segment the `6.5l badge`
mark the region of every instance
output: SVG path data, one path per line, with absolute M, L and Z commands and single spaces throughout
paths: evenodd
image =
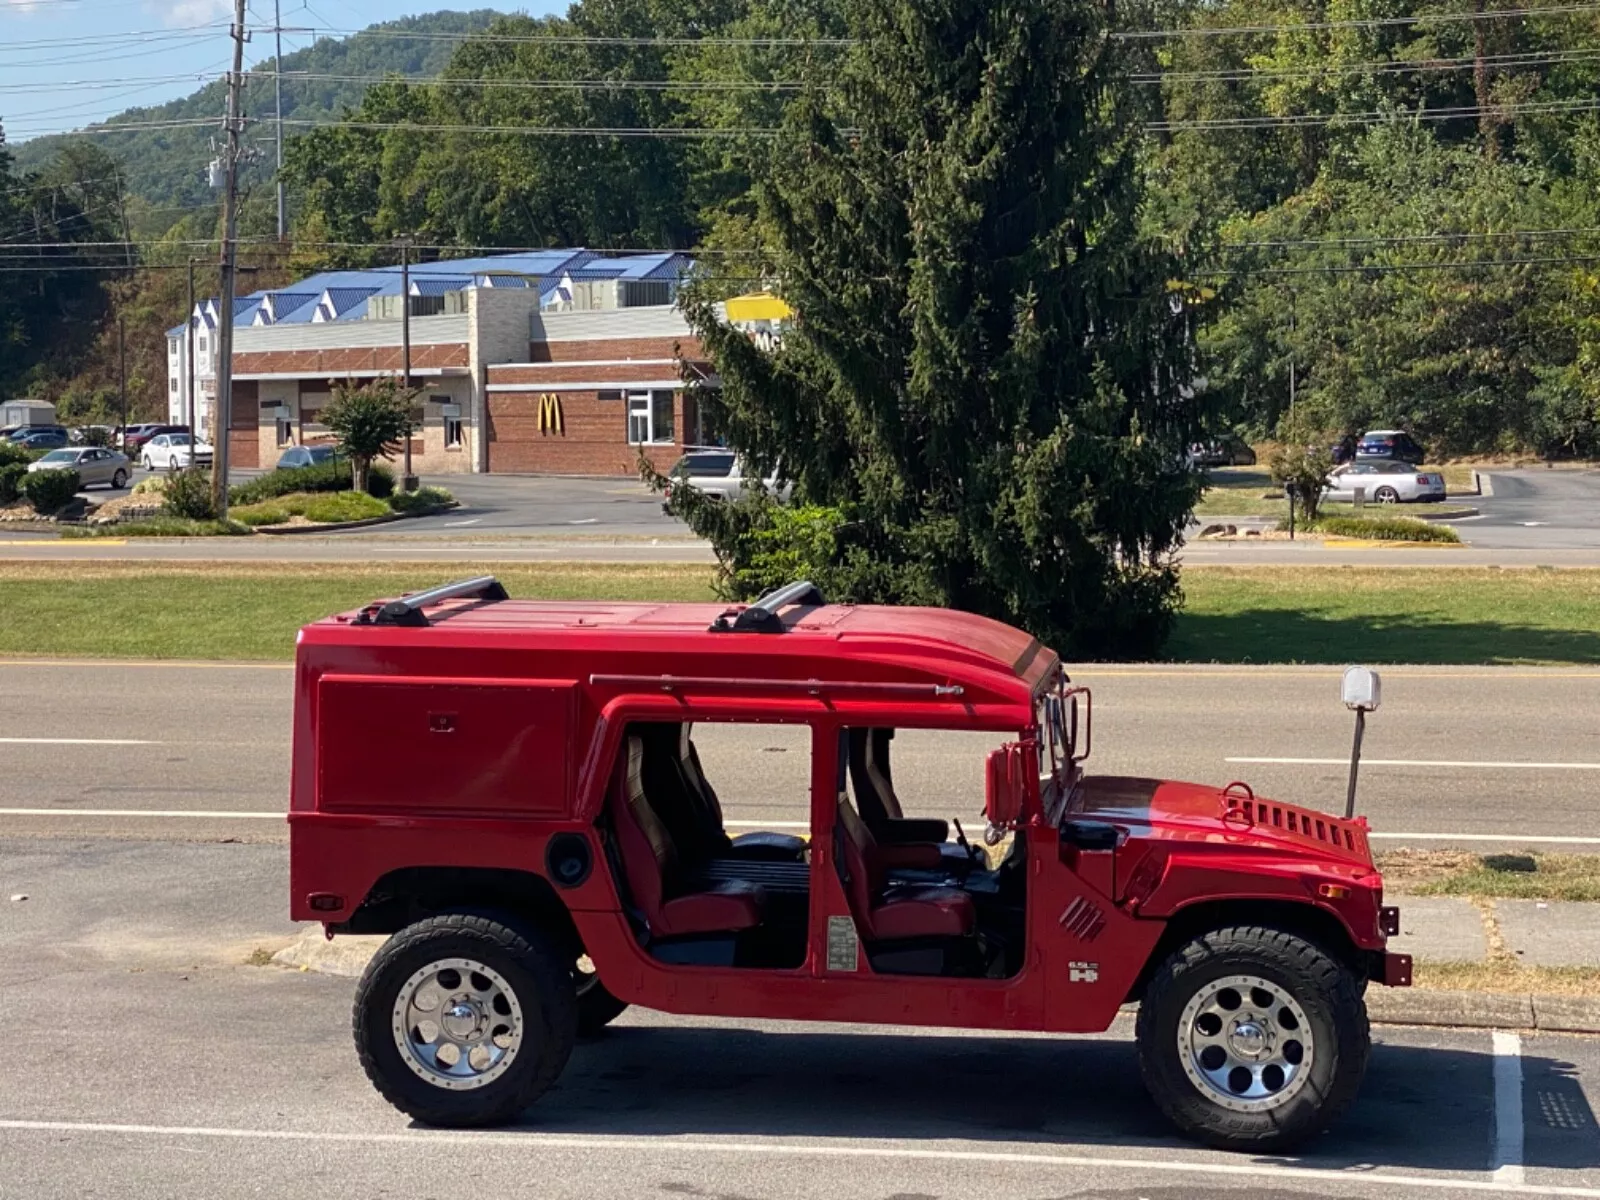
M 1068 983 L 1098 983 L 1099 966 L 1098 962 L 1078 961 L 1070 961 Z

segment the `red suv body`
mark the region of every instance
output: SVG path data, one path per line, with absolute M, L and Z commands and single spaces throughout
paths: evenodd
M 1067 1032 L 1103 1031 L 1126 1001 L 1142 1001 L 1138 1052 L 1155 1100 L 1186 1131 L 1221 1146 L 1282 1147 L 1327 1123 L 1354 1094 L 1366 1057 L 1365 981 L 1408 984 L 1410 961 L 1385 949 L 1398 926 L 1369 853 L 1366 824 L 1256 797 L 1246 788 L 1084 774 L 1092 720 L 1088 692 L 1071 686 L 1055 654 L 1021 630 L 957 611 L 824 604 L 809 584 L 784 589 L 753 605 L 516 602 L 485 578 L 309 624 L 298 637 L 290 826 L 292 917 L 342 932 L 394 934 L 367 971 L 357 1003 L 357 1041 L 370 1077 L 390 1101 L 425 1122 L 463 1126 L 511 1119 L 555 1079 L 578 1032 L 593 1033 L 630 1004 L 687 1014 Z M 810 746 L 809 788 L 791 798 L 796 833 L 730 834 L 695 744 L 725 723 L 795 726 Z M 989 734 L 983 791 L 966 806 L 986 824 L 985 851 L 938 819 L 905 815 L 888 757 L 894 729 Z

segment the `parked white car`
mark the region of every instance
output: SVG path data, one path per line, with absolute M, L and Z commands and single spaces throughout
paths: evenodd
M 1359 457 L 1335 468 L 1330 475 L 1329 485 L 1324 489 L 1324 500 L 1353 502 L 1355 490 L 1362 487 L 1366 501 L 1382 504 L 1443 501 L 1446 497 L 1446 487 L 1443 475 L 1435 471 L 1426 470 L 1399 459 Z
M 211 465 L 214 455 L 214 446 L 204 442 L 194 443 L 188 433 L 169 433 L 158 435 L 146 442 L 141 451 L 141 465 L 147 470 L 169 470 L 187 468 L 193 463 L 203 466 Z
M 98 483 L 121 489 L 128 483 L 130 463 L 126 456 L 117 451 L 98 447 L 72 447 L 53 450 L 28 466 L 28 473 L 56 469 L 70 469 L 78 472 L 81 486 L 86 488 Z
M 672 486 L 689 486 L 715 499 L 737 501 L 758 477 L 746 475 L 743 462 L 734 451 L 717 449 L 688 451 L 667 473 L 673 481 L 665 494 L 670 498 Z M 792 492 L 792 484 L 782 478 L 781 465 L 760 482 L 781 502 L 787 503 Z

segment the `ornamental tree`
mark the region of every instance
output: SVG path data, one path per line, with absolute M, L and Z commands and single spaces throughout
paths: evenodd
M 720 384 L 698 393 L 710 421 L 747 460 L 746 477 L 782 466 L 803 502 L 834 514 L 799 523 L 807 569 L 834 599 L 950 605 L 1023 625 L 1072 658 L 1152 655 L 1159 649 L 1181 596 L 1172 556 L 1199 490 L 1182 452 L 1200 428 L 1191 361 L 1191 296 L 1168 255 L 1140 236 L 1136 153 L 1146 112 L 1124 78 L 1147 50 L 1108 38 L 1107 7 L 1080 0 L 841 0 L 850 46 L 821 86 L 793 102 L 756 186 L 761 250 L 796 317 L 773 353 L 718 317 L 714 277 L 693 292 L 685 308 Z M 744 561 L 753 547 L 788 562 L 772 502 L 761 496 L 736 507 L 700 503 L 691 488 L 673 488 L 672 505 L 719 550 L 726 591 L 746 595 L 765 573 Z
M 371 463 L 376 458 L 391 458 L 400 450 L 403 439 L 410 437 L 413 430 L 412 407 L 414 392 L 401 389 L 392 378 L 380 378 L 368 384 L 336 385 L 332 401 L 322 412 L 322 422 L 334 433 L 340 453 L 351 459 L 354 490 L 366 492 Z

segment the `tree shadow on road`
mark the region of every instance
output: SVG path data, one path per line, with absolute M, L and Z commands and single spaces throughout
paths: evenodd
M 1011 1037 L 820 1032 L 771 1034 L 749 1029 L 620 1025 L 578 1049 L 557 1087 L 525 1115 L 528 1128 L 550 1133 L 801 1137 L 927 1141 L 962 1140 L 1151 1149 L 1187 1147 L 1155 1108 L 1142 1086 L 1131 1042 L 1109 1038 Z M 1362 1171 L 1391 1168 L 1479 1172 L 1494 1168 L 1493 1057 L 1484 1034 L 1482 1051 L 1458 1048 L 1470 1035 L 1448 1035 L 1446 1046 L 1376 1045 L 1362 1095 L 1335 1128 L 1289 1162 L 1320 1169 Z M 1528 1167 L 1578 1169 L 1600 1166 L 1595 1120 L 1569 1064 L 1527 1056 L 1523 1067 L 1529 1080 L 1549 1079 L 1561 1094 L 1566 1129 L 1527 1139 L 1524 1161 Z

